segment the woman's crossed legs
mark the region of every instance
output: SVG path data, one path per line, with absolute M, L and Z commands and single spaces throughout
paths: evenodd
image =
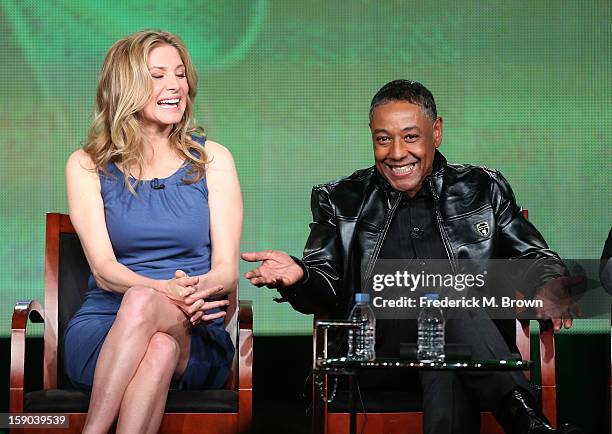
M 161 421 L 171 380 L 180 377 L 187 367 L 190 351 L 191 336 L 189 319 L 182 310 L 164 295 L 149 287 L 135 286 L 125 293 L 115 321 L 104 342 L 96 366 L 88 414 L 83 433 L 107 433 L 119 413 L 117 433 L 156 433 Z

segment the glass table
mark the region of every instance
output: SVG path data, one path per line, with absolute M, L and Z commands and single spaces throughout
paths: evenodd
M 415 360 L 392 358 L 380 358 L 370 361 L 363 361 L 351 359 L 346 357 L 332 358 L 323 358 L 319 357 L 316 362 L 313 372 L 315 379 L 320 378 L 324 375 L 348 375 L 348 391 L 350 420 L 349 429 L 350 434 L 356 434 L 357 420 L 357 409 L 355 391 L 355 380 L 359 373 L 365 370 L 378 369 L 392 369 L 455 371 L 494 371 L 517 370 L 528 370 L 532 365 L 531 361 L 511 359 L 507 360 L 451 360 L 440 362 L 422 362 Z M 321 399 L 325 399 L 321 390 Z M 323 382 L 317 383 L 321 388 Z
M 369 369 L 392 369 L 396 368 L 403 369 L 414 369 L 421 370 L 425 369 L 434 370 L 524 370 L 531 368 L 532 361 L 517 360 L 513 359 L 507 360 L 455 360 L 428 362 L 422 362 L 415 360 L 410 360 L 395 358 L 380 358 L 370 361 L 364 361 L 343 357 L 339 358 L 319 358 L 316 363 L 315 372 L 340 374 L 345 372 L 350 375 L 349 371 Z

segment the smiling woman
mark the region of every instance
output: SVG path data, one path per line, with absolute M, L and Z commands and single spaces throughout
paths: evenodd
M 153 129 L 167 130 L 167 127 L 180 122 L 185 110 L 189 87 L 185 71 L 185 66 L 177 49 L 170 45 L 160 45 L 150 50 L 147 62 L 147 66 L 153 80 L 153 89 L 149 100 L 142 111 L 144 125 Z
M 85 302 L 68 324 L 64 338 L 66 374 L 76 387 L 91 389 L 91 399 L 83 433 L 107 432 L 117 419 L 117 433 L 156 432 L 161 422 L 169 386 L 184 389 L 220 388 L 225 383 L 235 349 L 222 322 L 228 302 L 222 296 L 236 288 L 238 276 L 238 255 L 242 223 L 242 202 L 238 180 L 231 153 L 221 145 L 205 139 L 201 129 L 191 126 L 192 104 L 196 95 L 197 77 L 184 44 L 174 34 L 158 31 L 141 31 L 120 40 L 109 51 L 103 64 L 98 85 L 96 115 L 91 127 L 87 144 L 69 158 L 66 169 L 67 192 L 71 220 L 79 236 L 92 273 Z
M 174 35 L 166 32 L 142 31 L 115 43 L 106 55 L 100 74 L 96 99 L 96 114 L 90 129 L 87 143 L 83 149 L 90 157 L 97 170 L 105 172 L 111 160 L 118 163 L 122 170 L 126 186 L 134 193 L 134 187 L 129 180 L 129 175 L 135 175 L 137 182 L 149 175 L 144 169 L 149 165 L 145 160 L 151 156 L 145 143 L 150 137 L 167 138 L 175 149 L 170 156 L 173 160 L 169 167 L 160 168 L 162 172 L 171 173 L 185 161 L 190 162 L 193 178 L 189 182 L 196 182 L 205 175 L 206 153 L 202 145 L 193 137 L 202 135 L 202 129 L 192 127 L 193 101 L 197 94 L 197 76 L 187 49 L 181 40 Z

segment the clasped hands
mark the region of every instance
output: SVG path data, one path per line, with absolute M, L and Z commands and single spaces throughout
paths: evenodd
M 191 277 L 181 270 L 175 271 L 175 277 L 167 281 L 167 286 L 164 294 L 175 304 L 180 308 L 189 319 L 192 325 L 196 325 L 202 322 L 208 322 L 226 315 L 224 310 L 209 314 L 208 311 L 218 308 L 222 308 L 230 304 L 228 300 L 207 301 L 213 296 L 219 294 L 223 287 L 220 285 L 216 285 L 202 289 L 198 289 L 199 277 Z

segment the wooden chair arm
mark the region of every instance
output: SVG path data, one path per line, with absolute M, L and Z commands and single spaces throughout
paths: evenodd
M 17 302 L 14 308 L 12 318 L 11 343 L 10 382 L 9 411 L 12 413 L 19 413 L 23 412 L 24 398 L 25 372 L 25 359 L 26 331 L 28 319 L 34 323 L 44 323 L 44 312 L 39 302 L 35 300 L 26 300 Z
M 239 313 L 238 319 L 240 330 L 251 330 L 252 332 L 253 326 L 253 310 L 252 306 L 253 304 L 251 300 L 239 300 Z
M 239 337 L 238 345 L 239 363 L 238 395 L 239 417 L 238 423 L 240 433 L 250 428 L 252 417 L 252 377 L 253 355 L 253 318 L 252 301 L 248 300 L 240 300 L 238 313 Z
M 531 360 L 531 351 L 530 347 L 531 343 L 530 336 L 530 320 L 520 319 L 516 319 L 516 328 L 515 332 L 516 338 L 516 345 L 519 351 L 520 355 L 523 360 Z M 525 375 L 530 382 L 531 379 L 531 373 L 529 370 L 524 372 Z
M 238 323 L 240 328 L 238 349 L 239 355 L 239 391 L 244 390 L 252 390 L 253 339 L 253 320 L 252 301 L 248 300 L 241 300 L 239 303 Z
M 540 356 L 542 394 L 542 410 L 544 414 L 555 427 L 557 422 L 556 382 L 556 363 L 555 352 L 554 331 L 551 323 L 548 321 L 540 323 L 539 334 Z

